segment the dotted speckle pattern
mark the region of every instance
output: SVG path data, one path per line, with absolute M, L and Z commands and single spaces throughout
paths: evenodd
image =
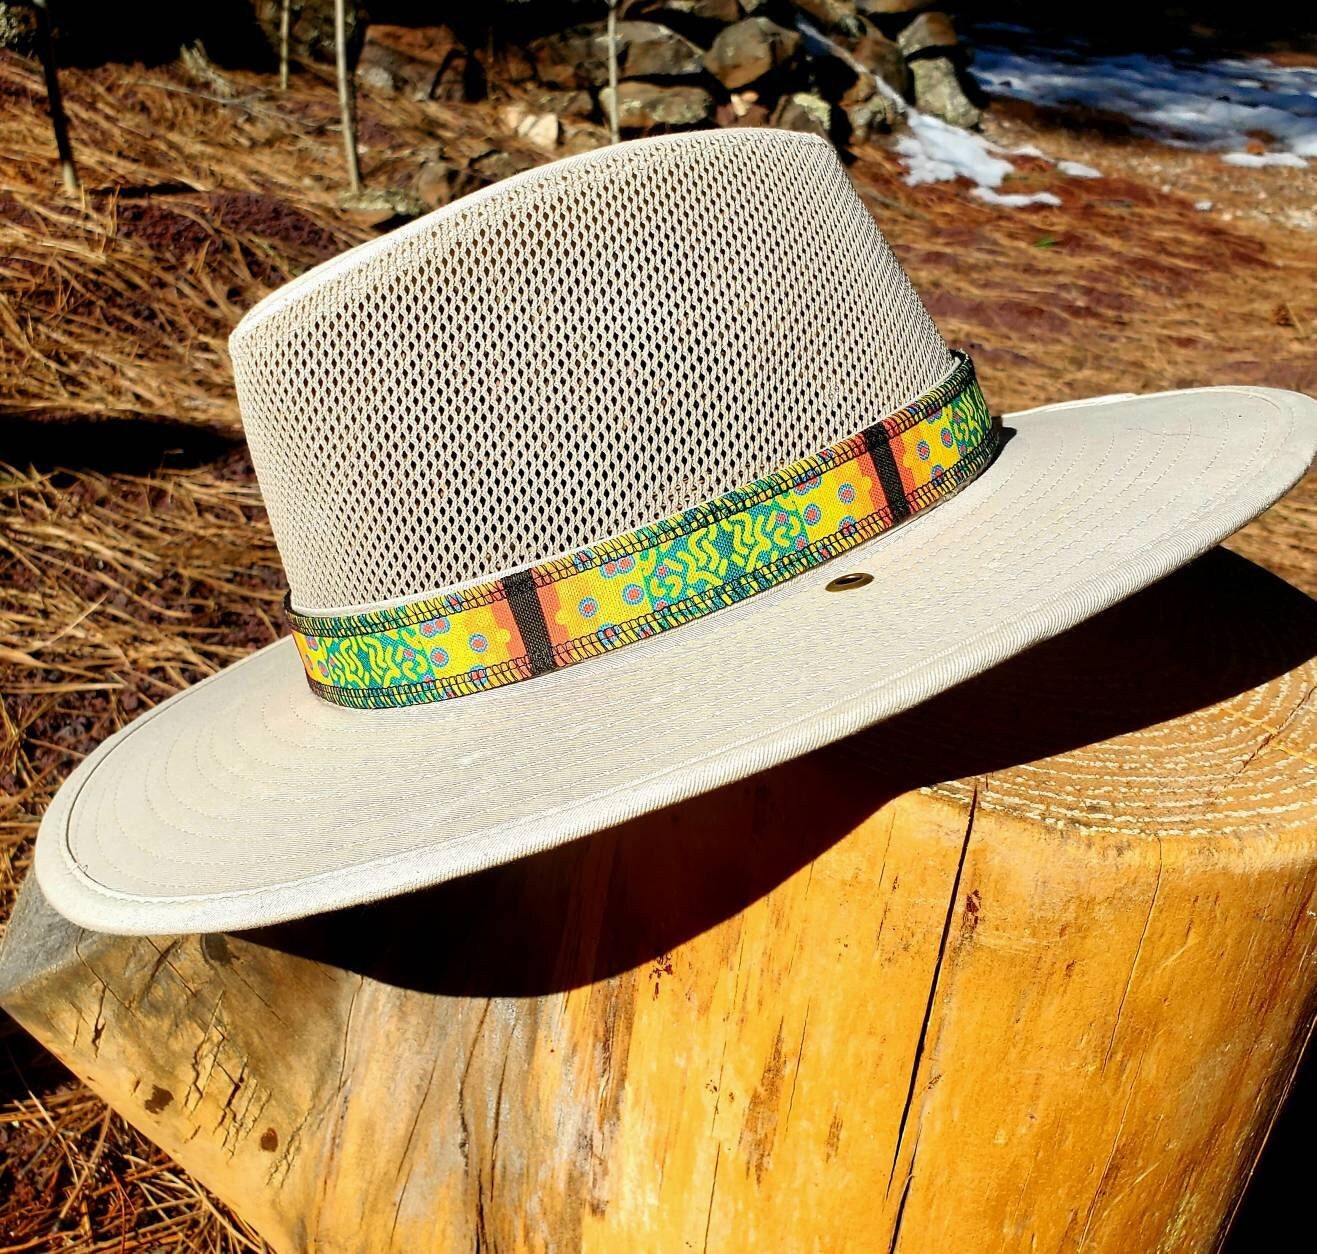
M 245 428 L 296 608 L 311 613 L 422 594 L 532 563 L 638 527 L 752 480 L 849 435 L 936 385 L 953 367 L 947 348 L 827 143 L 812 137 L 762 129 L 683 135 L 625 144 L 554 163 L 498 184 L 320 266 L 261 302 L 234 331 L 230 345 Z

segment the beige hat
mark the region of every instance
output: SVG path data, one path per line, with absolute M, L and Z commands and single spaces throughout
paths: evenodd
M 773 765 L 892 715 L 1107 607 L 1201 553 L 1261 512 L 1305 472 L 1317 446 L 1317 403 L 1300 395 L 1246 386 L 1075 401 L 992 419 L 966 357 L 947 348 L 826 143 L 781 131 L 729 130 L 627 143 L 538 168 L 478 193 L 320 266 L 259 303 L 230 342 L 246 432 L 289 582 L 291 635 L 165 702 L 111 738 L 76 768 L 43 819 L 35 863 L 53 906 L 88 927 L 128 934 L 245 928 L 403 892 L 547 848 Z

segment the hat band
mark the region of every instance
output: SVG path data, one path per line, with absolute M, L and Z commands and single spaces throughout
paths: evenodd
M 287 616 L 312 689 L 329 702 L 356 708 L 393 708 L 459 697 L 542 675 L 686 624 L 781 584 L 879 535 L 952 494 L 991 461 L 1001 430 L 992 420 L 968 357 L 957 353 L 958 363 L 946 380 L 910 405 L 839 443 L 752 483 L 655 523 L 493 580 L 352 615 L 304 616 L 286 605 Z

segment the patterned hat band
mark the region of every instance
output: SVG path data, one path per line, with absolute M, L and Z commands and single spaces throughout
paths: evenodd
M 839 443 L 752 483 L 655 523 L 493 580 L 361 613 L 338 616 L 306 616 L 285 608 L 312 690 L 330 702 L 356 708 L 399 707 L 459 697 L 539 676 L 673 629 L 766 591 L 873 538 L 944 499 L 987 466 L 999 443 L 1000 427 L 992 421 L 969 358 L 957 353 L 958 363 L 946 380 L 911 404 Z

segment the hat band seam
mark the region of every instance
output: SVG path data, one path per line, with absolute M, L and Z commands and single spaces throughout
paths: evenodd
M 836 444 L 752 483 L 637 530 L 472 587 L 350 615 L 300 615 L 286 603 L 286 612 L 311 690 L 327 701 L 352 708 L 391 708 L 465 696 L 560 669 L 670 630 L 767 591 L 886 532 L 946 498 L 979 473 L 996 452 L 1001 428 L 991 419 L 968 357 L 958 353 L 959 362 L 945 381 L 902 409 Z M 934 457 L 936 446 L 951 456 Z

